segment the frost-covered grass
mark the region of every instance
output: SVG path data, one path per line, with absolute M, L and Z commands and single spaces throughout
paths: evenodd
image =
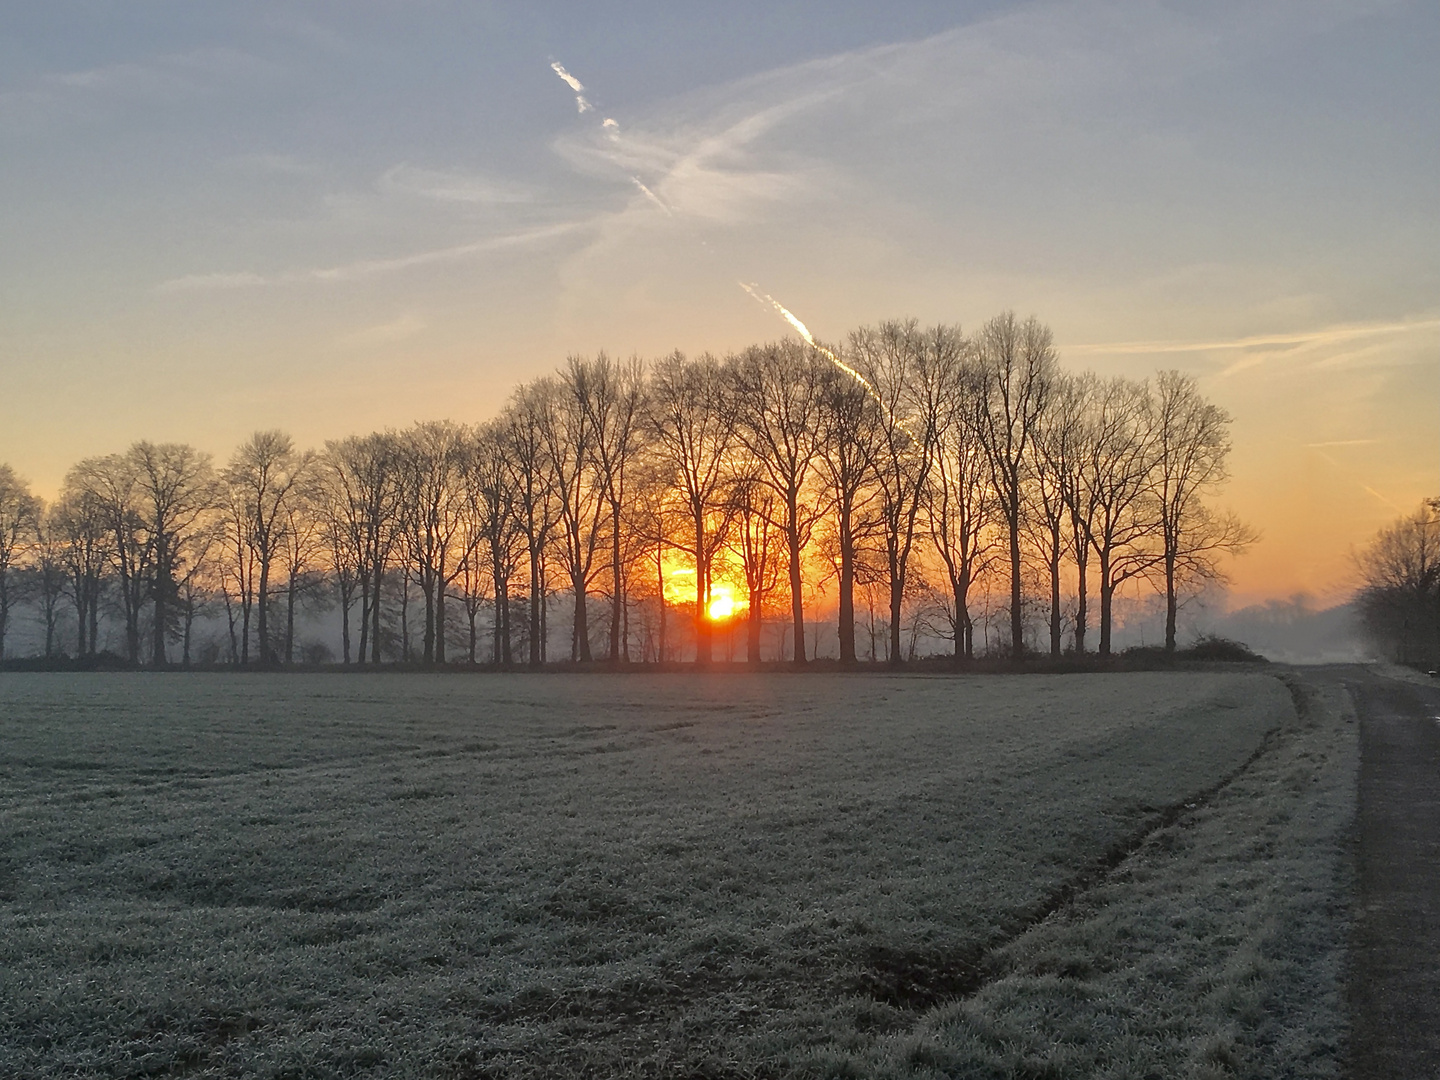
M 1155 674 L 1021 677 L 555 676 L 283 676 L 11 675 L 0 677 L 0 1059 L 15 1076 L 344 1076 L 1184 1075 L 1247 1068 L 1280 1045 L 1324 1063 L 1334 1036 L 1335 858 L 1349 731 L 1337 722 L 1298 723 L 1285 686 L 1260 674 Z M 1102 871 L 1166 814 L 1237 770 L 1264 746 L 1254 764 L 1208 803 L 1159 833 L 1108 879 Z M 1092 883 L 1038 926 L 1060 897 Z

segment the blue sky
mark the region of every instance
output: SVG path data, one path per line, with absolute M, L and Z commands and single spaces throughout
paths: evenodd
M 1440 174 L 1440 7 L 1427 3 L 1263 3 L 683 4 L 3 4 L 0 78 L 0 455 L 49 494 L 72 461 L 144 438 L 189 440 L 223 457 L 252 429 L 283 426 L 305 443 L 424 418 L 483 419 L 522 381 L 578 353 L 721 352 L 788 331 L 738 286 L 753 280 L 831 340 L 861 324 L 901 314 L 972 325 L 1007 307 L 1048 321 L 1067 365 L 1143 375 L 1161 366 L 1188 369 L 1236 416 L 1234 478 L 1226 498 L 1267 537 L 1234 571 L 1240 594 L 1335 593 L 1349 575 L 1348 548 L 1440 483 L 1440 251 L 1435 177 Z M 585 113 L 553 63 L 584 85 Z

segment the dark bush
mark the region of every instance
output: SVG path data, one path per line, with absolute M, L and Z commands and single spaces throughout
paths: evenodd
M 1182 651 L 1182 655 L 1190 659 L 1213 661 L 1248 662 L 1266 662 L 1266 658 L 1252 650 L 1243 643 L 1215 635 L 1201 635 L 1186 649 Z

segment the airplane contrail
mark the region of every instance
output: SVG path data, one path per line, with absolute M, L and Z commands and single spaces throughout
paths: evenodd
M 551 64 L 552 69 L 577 93 L 583 92 L 585 88 L 581 82 L 567 71 L 562 64 L 557 61 Z
M 631 174 L 630 179 L 634 184 L 646 197 L 663 211 L 668 216 L 673 216 L 673 213 L 667 204 L 661 200 L 658 196 L 637 177 Z
M 582 114 L 593 109 L 593 105 L 584 95 L 584 84 L 574 76 L 558 61 L 552 61 L 551 68 L 575 92 L 578 110 Z M 673 217 L 673 211 L 659 196 L 636 175 L 630 174 L 629 179 L 644 196 L 667 215 Z M 611 140 L 619 140 L 619 123 L 614 119 L 606 116 L 601 123 L 601 128 Z
M 578 112 L 582 114 L 594 108 L 584 95 L 584 85 L 566 70 L 563 65 L 556 61 L 551 64 L 552 70 L 575 92 Z
M 827 348 L 816 343 L 815 339 L 804 323 L 777 300 L 768 294 L 760 291 L 758 284 L 740 281 L 736 283 L 748 294 L 763 306 L 769 306 L 788 322 L 809 345 L 825 356 L 839 369 L 847 374 L 864 387 L 877 401 L 881 400 L 874 388 L 859 371 L 847 364 Z
M 767 293 L 760 292 L 758 284 L 739 281 L 740 287 L 763 306 L 768 306 L 785 319 L 809 346 L 822 354 L 834 365 L 864 387 L 871 396 L 883 406 L 884 402 L 874 388 L 859 371 L 846 363 L 830 350 L 817 344 L 806 325 L 782 304 Z M 551 68 L 575 93 L 579 111 L 583 113 L 594 108 L 584 95 L 585 86 L 558 61 L 552 61 Z M 636 175 L 630 174 L 629 179 L 642 194 L 668 216 L 674 216 L 670 207 Z M 612 118 L 605 117 L 600 126 L 612 139 L 619 139 L 619 123 Z

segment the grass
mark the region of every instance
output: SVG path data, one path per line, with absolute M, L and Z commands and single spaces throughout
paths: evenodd
M 513 677 L 4 675 L 0 688 L 0 1057 L 24 1076 L 1072 1076 L 1272 1075 L 1265 1063 L 1334 1059 L 1340 882 L 1336 877 L 1354 732 L 1319 705 L 1299 721 L 1283 684 L 1262 674 L 1187 672 L 1014 677 L 556 676 Z

